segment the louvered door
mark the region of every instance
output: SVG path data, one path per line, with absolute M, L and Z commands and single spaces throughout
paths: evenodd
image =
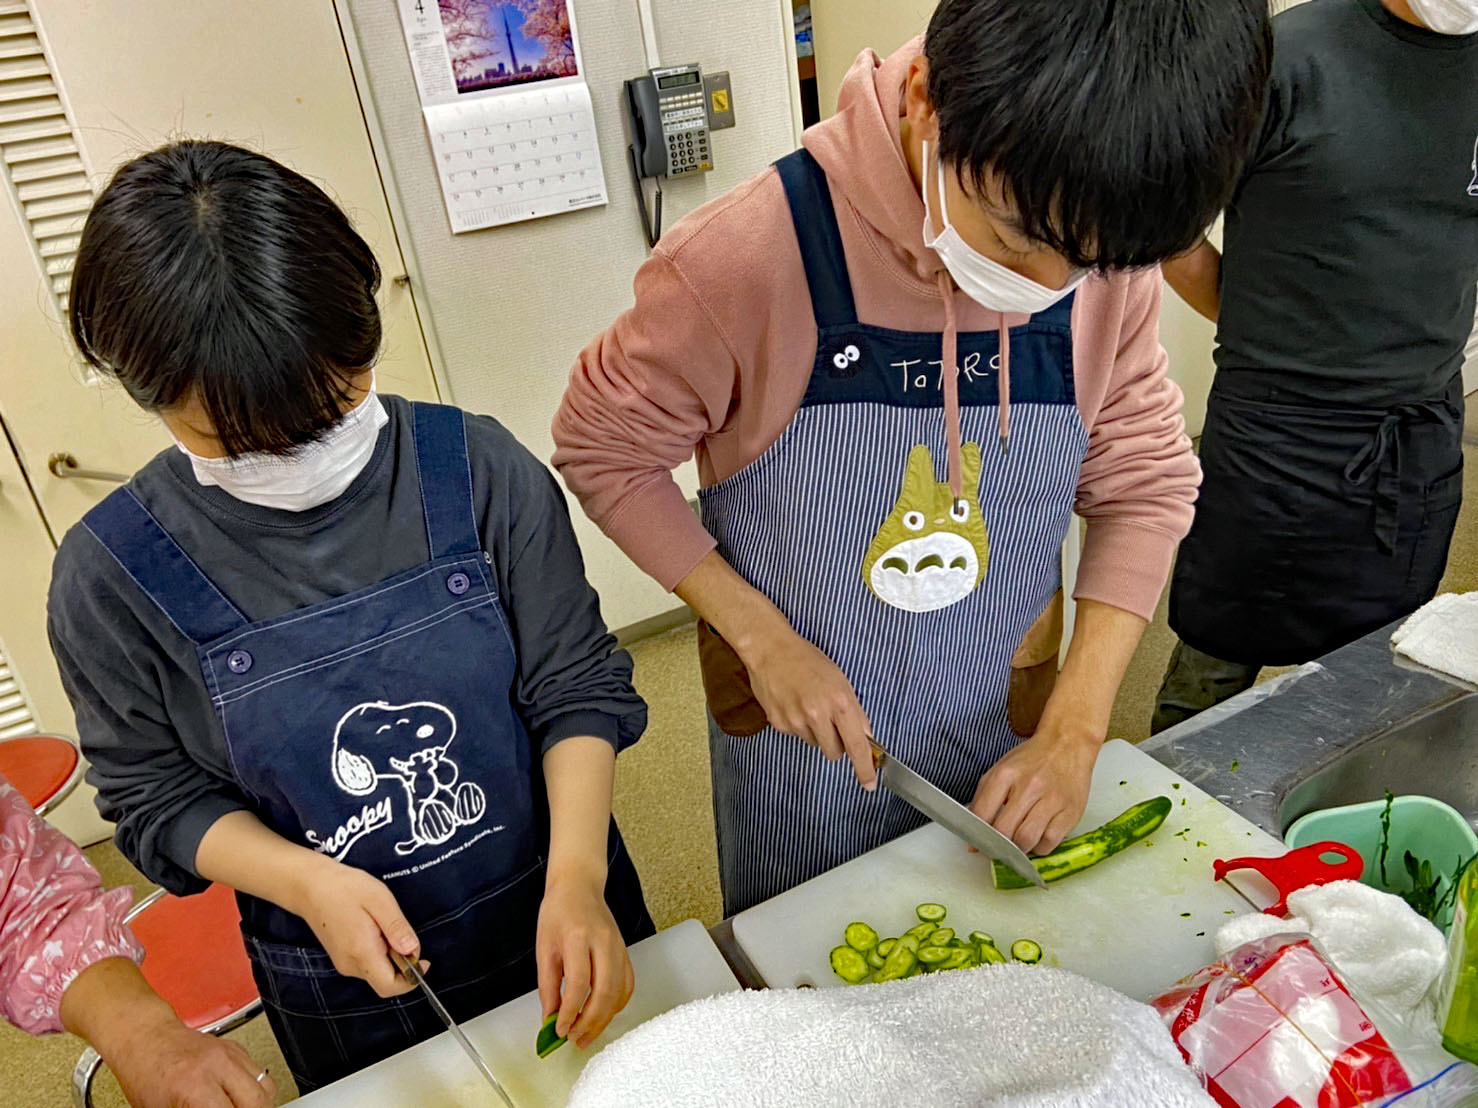
M 112 487 L 107 481 L 54 476 L 47 463 L 56 454 L 70 455 L 85 470 L 130 473 L 170 443 L 161 427 L 108 382 L 90 382 L 67 343 L 64 302 L 80 222 L 92 198 L 119 162 L 180 135 L 228 139 L 272 153 L 321 183 L 342 203 L 378 254 L 384 275 L 385 350 L 379 368 L 381 389 L 430 400 L 437 395 L 410 291 L 392 280 L 404 269 L 332 3 L 266 0 L 243 4 L 174 0 L 127 4 L 104 0 L 0 0 L 0 147 L 12 201 L 0 204 L 0 334 L 21 336 L 15 350 L 0 350 L 0 402 L 51 528 L 58 538 Z
M 81 222 L 93 197 L 86 169 L 67 108 L 56 82 L 37 26 L 25 2 L 0 2 L 0 157 L 9 184 L 23 214 L 36 254 L 49 288 L 59 305 L 64 303 Z

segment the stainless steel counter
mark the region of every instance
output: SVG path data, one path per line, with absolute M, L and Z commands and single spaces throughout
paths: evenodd
M 1414 725 L 1472 694 L 1468 687 L 1398 659 L 1389 646 L 1395 623 L 1316 661 L 1255 688 L 1144 743 L 1142 749 L 1279 839 L 1287 823 L 1290 794 L 1299 786 L 1367 744 Z M 1392 772 L 1390 787 L 1399 792 L 1399 772 Z

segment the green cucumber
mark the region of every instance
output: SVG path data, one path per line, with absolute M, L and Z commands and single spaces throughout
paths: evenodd
M 994 946 L 994 940 L 992 936 L 980 930 L 970 932 L 969 940 L 972 944 L 977 945 L 983 943 Z
M 926 965 L 933 965 L 944 962 L 954 954 L 952 948 L 936 946 L 924 946 L 918 953 L 918 960 Z
M 878 954 L 885 958 L 889 954 L 896 945 L 898 941 L 895 937 L 881 940 L 875 949 Z
M 885 962 L 885 957 L 876 946 L 864 956 L 868 965 L 875 969 L 881 969 Z
M 544 1059 L 565 1044 L 567 1039 L 558 1035 L 556 1031 L 556 1026 L 558 1019 L 558 1011 L 546 1017 L 538 1032 L 536 1040 L 536 1053 L 538 1058 Z
M 906 934 L 897 941 L 899 942 L 892 953 L 896 953 L 899 947 L 907 949 L 912 953 L 916 955 L 923 944 L 919 936 L 914 934 Z
M 914 926 L 904 933 L 905 937 L 912 936 L 917 938 L 921 943 L 928 940 L 935 931 L 939 929 L 937 924 L 932 922 L 924 922 Z
M 909 974 L 919 963 L 914 951 L 900 941 L 885 961 L 884 967 L 875 974 L 875 981 L 882 982 L 901 979 Z
M 940 927 L 929 936 L 929 944 L 939 946 L 948 946 L 955 937 L 955 933 L 953 929 L 945 927 Z
M 849 984 L 859 984 L 869 975 L 869 966 L 864 956 L 850 946 L 842 945 L 832 950 L 830 957 L 831 968 L 840 979 Z
M 1170 797 L 1160 796 L 1134 806 L 1098 828 L 1066 840 L 1050 854 L 1031 860 L 1044 881 L 1051 883 L 1088 869 L 1144 839 L 1161 826 L 1172 808 Z M 1018 889 L 1034 886 L 998 860 L 993 867 L 994 886 L 998 889 Z
M 965 968 L 971 968 L 978 963 L 972 952 L 965 950 L 955 950 L 950 952 L 948 958 L 937 966 L 940 971 L 946 971 Z
M 866 923 L 858 922 L 853 922 L 846 927 L 844 934 L 844 942 L 853 949 L 864 954 L 876 947 L 879 941 L 879 937 L 876 931 Z
M 916 914 L 919 920 L 926 923 L 940 924 L 945 918 L 948 912 L 944 906 L 936 903 L 924 903 L 917 906 Z
M 991 942 L 980 942 L 975 945 L 975 953 L 981 965 L 1004 964 L 1007 960 L 1004 954 Z
M 1011 957 L 1018 962 L 1028 964 L 1035 964 L 1041 961 L 1043 952 L 1041 946 L 1033 940 L 1027 939 L 1021 939 L 1013 943 L 1010 949 Z

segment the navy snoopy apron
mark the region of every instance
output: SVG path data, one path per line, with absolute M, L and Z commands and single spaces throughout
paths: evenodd
M 800 635 L 821 649 L 850 679 L 881 743 L 953 796 L 968 803 L 982 773 L 1019 741 L 1007 719 L 1011 656 L 1061 585 L 1060 555 L 1089 438 L 1075 405 L 1070 295 L 1009 333 L 1013 435 L 1008 454 L 997 447 L 1000 335 L 993 331 L 958 335 L 959 391 L 965 458 L 964 500 L 957 503 L 942 479 L 945 455 L 941 333 L 888 330 L 859 322 L 829 186 L 819 165 L 804 149 L 777 163 L 796 229 L 818 329 L 817 352 L 809 386 L 796 417 L 769 450 L 745 469 L 700 493 L 704 522 L 734 570 L 777 605 Z M 882 789 L 869 795 L 858 787 L 849 762 L 828 763 L 817 750 L 767 726 L 751 737 L 729 734 L 715 721 L 709 731 L 725 914 L 743 910 L 923 824 L 923 816 Z
M 517 674 L 514 646 L 477 528 L 462 412 L 453 408 L 415 404 L 415 448 L 430 558 L 426 562 L 354 593 L 260 622 L 249 621 L 124 487 L 89 513 L 84 524 L 193 643 L 224 734 L 235 781 L 264 823 L 278 834 L 384 879 L 421 941 L 430 983 L 456 1019 L 468 1019 L 535 986 L 533 944 L 544 887 L 548 816 L 537 754 L 508 694 Z M 418 993 L 382 1000 L 364 981 L 340 976 L 305 921 L 264 900 L 239 894 L 247 949 L 268 1016 L 301 1091 L 328 1083 L 442 1030 Z M 613 824 L 607 899 L 628 943 L 652 932 L 634 868 Z

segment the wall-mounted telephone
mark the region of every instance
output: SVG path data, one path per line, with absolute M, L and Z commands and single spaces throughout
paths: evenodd
M 707 98 L 701 66 L 692 64 L 652 69 L 645 75 L 626 81 L 624 103 L 630 143 L 628 152 L 644 227 L 649 244 L 654 246 L 661 233 L 662 179 L 708 171 L 713 168 Z M 649 215 L 643 181 L 656 177 L 655 215 Z
M 642 177 L 673 177 L 712 169 L 708 115 L 702 70 L 698 64 L 653 69 L 645 76 L 627 82 L 626 86 L 632 126 L 631 135 Z

